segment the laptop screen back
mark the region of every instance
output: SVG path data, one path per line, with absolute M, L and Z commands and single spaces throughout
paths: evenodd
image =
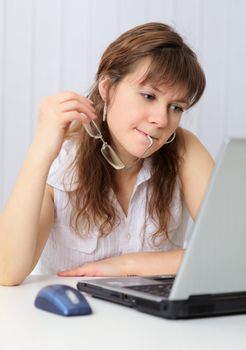
M 192 229 L 191 238 L 180 268 L 177 275 L 170 296 L 170 300 L 182 300 L 187 299 L 190 295 L 222 293 L 246 291 L 246 274 L 245 270 L 246 264 L 246 140 L 240 139 L 229 139 L 224 145 L 217 160 L 215 169 L 210 181 L 209 187 L 199 213 L 197 220 Z

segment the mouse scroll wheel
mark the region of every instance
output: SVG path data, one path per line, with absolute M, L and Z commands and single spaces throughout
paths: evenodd
M 74 292 L 70 290 L 66 290 L 65 293 L 69 299 L 73 304 L 77 304 L 79 303 L 79 299 L 78 297 Z

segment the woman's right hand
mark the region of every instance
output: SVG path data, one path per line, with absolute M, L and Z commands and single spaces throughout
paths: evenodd
M 64 141 L 68 129 L 71 123 L 72 122 L 77 120 L 83 124 L 88 123 L 89 121 L 97 118 L 93 104 L 93 102 L 87 98 L 80 95 L 74 92 L 63 92 L 43 98 L 41 102 L 38 120 L 36 132 L 34 137 L 35 149 L 36 153 L 38 148 L 42 156 L 52 161 L 57 157 Z

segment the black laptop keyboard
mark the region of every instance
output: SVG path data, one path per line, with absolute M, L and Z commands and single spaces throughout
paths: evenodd
M 137 291 L 138 291 L 163 297 L 167 298 L 169 296 L 173 283 L 166 283 L 164 284 L 145 285 L 140 285 L 130 286 L 126 287 Z

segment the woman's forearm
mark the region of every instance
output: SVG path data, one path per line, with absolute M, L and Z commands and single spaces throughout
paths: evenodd
M 175 275 L 178 270 L 184 254 L 184 249 L 178 249 L 178 250 L 163 252 L 151 252 L 133 253 L 125 255 L 126 261 L 126 268 L 130 273 L 132 270 L 132 274 L 145 276 L 152 275 L 164 275 L 168 274 Z
M 94 262 L 84 264 L 76 268 L 64 271 L 59 273 L 60 276 L 108 276 L 122 276 L 137 275 L 141 276 L 160 275 L 175 275 L 177 272 L 183 257 L 184 251 L 183 249 L 166 252 L 143 252 L 131 253 L 124 255 L 111 257 Z
M 14 187 L 4 209 L 0 214 L 0 283 L 3 284 L 18 282 L 17 275 L 21 279 L 30 272 L 29 270 L 32 264 L 36 246 L 39 229 L 39 224 L 41 207 L 45 188 L 46 180 L 50 166 L 50 162 L 39 157 L 34 144 L 30 148 Z

